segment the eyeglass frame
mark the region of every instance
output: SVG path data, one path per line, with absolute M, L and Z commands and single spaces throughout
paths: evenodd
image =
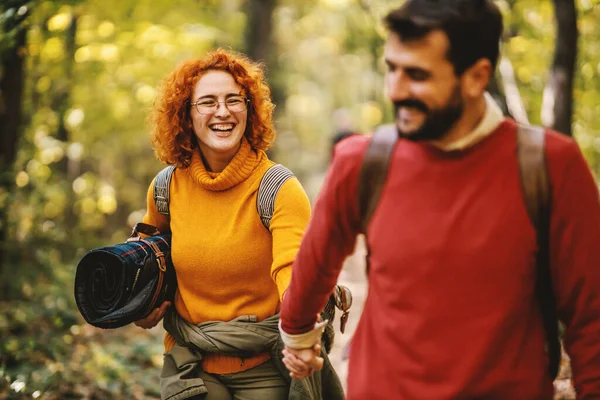
M 250 98 L 244 96 L 240 96 L 244 101 L 246 107 L 242 110 L 238 111 L 232 111 L 227 105 L 227 98 L 225 101 L 221 101 L 213 100 L 217 103 L 216 108 L 213 112 L 207 113 L 200 112 L 199 108 L 198 110 L 198 105 L 202 99 L 199 99 L 194 102 L 189 102 L 190 106 L 194 106 L 199 114 L 206 115 L 211 115 L 215 113 L 219 110 L 220 106 L 220 104 L 224 104 L 228 111 L 232 113 L 236 113 L 246 111 L 248 108 L 249 103 L 251 102 Z

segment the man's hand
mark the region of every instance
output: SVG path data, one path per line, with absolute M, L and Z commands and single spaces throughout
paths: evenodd
M 155 309 L 146 317 L 142 319 L 135 321 L 134 324 L 142 328 L 146 329 L 150 329 L 157 325 L 164 316 L 167 308 L 171 304 L 169 301 L 165 301 L 160 306 Z
M 324 359 L 320 357 L 321 349 L 321 345 L 317 343 L 312 348 L 298 349 L 293 349 L 286 346 L 282 352 L 284 356 L 283 361 L 286 367 L 290 372 L 290 377 L 297 379 L 302 379 L 311 376 L 316 371 L 320 371 L 323 367 Z

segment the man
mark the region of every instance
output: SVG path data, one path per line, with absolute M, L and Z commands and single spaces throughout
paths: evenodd
M 502 25 L 501 14 L 491 0 L 408 0 L 402 7 L 389 13 L 385 20 L 389 32 L 384 54 L 389 69 L 386 76 L 387 93 L 395 108 L 399 140 L 392 155 L 385 186 L 366 232 L 370 252 L 369 293 L 350 349 L 348 399 L 552 399 L 553 388 L 545 348 L 545 333 L 535 289 L 536 234 L 526 211 L 516 153 L 516 122 L 505 118 L 485 90 L 497 63 Z M 554 132 L 546 133 L 546 161 L 551 190 L 550 263 L 559 316 L 566 326 L 564 343 L 571 358 L 575 388 L 580 398 L 600 398 L 600 197 L 594 180 L 574 140 Z M 369 140 L 368 136 L 348 138 L 339 145 L 294 266 L 292 281 L 281 307 L 280 330 L 287 346 L 284 359 L 293 376 L 302 377 L 319 368 L 320 360 L 312 347 L 318 340 L 322 324 L 316 322 L 316 316 L 336 282 L 344 257 L 351 252 L 360 226 L 357 191 L 360 169 Z

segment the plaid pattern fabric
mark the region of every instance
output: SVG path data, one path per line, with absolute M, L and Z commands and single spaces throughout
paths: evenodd
M 86 254 L 78 264 L 75 279 L 75 298 L 79 311 L 87 322 L 96 327 L 107 329 L 120 327 L 142 318 L 164 301 L 173 299 L 176 285 L 175 271 L 170 256 L 170 235 L 157 235 L 138 241 L 132 241 L 92 250 Z M 156 255 L 149 243 L 154 243 L 165 256 L 166 270 L 164 274 L 159 270 Z

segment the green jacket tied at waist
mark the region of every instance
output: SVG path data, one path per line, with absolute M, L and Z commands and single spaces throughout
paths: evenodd
M 211 352 L 244 358 L 261 353 L 270 352 L 271 357 L 282 376 L 290 385 L 289 400 L 344 400 L 343 388 L 324 350 L 320 355 L 324 358 L 324 369 L 305 379 L 292 379 L 282 361 L 283 356 L 281 352 L 284 347 L 279 334 L 278 328 L 279 314 L 258 322 L 256 316 L 250 315 L 242 316 L 227 322 L 211 321 L 196 325 L 190 324 L 173 311 L 168 310 L 163 321 L 164 328 L 175 338 L 177 344 L 165 356 L 160 381 L 162 400 L 181 400 L 208 392 L 204 383 L 195 371 L 199 369 L 203 353 Z

